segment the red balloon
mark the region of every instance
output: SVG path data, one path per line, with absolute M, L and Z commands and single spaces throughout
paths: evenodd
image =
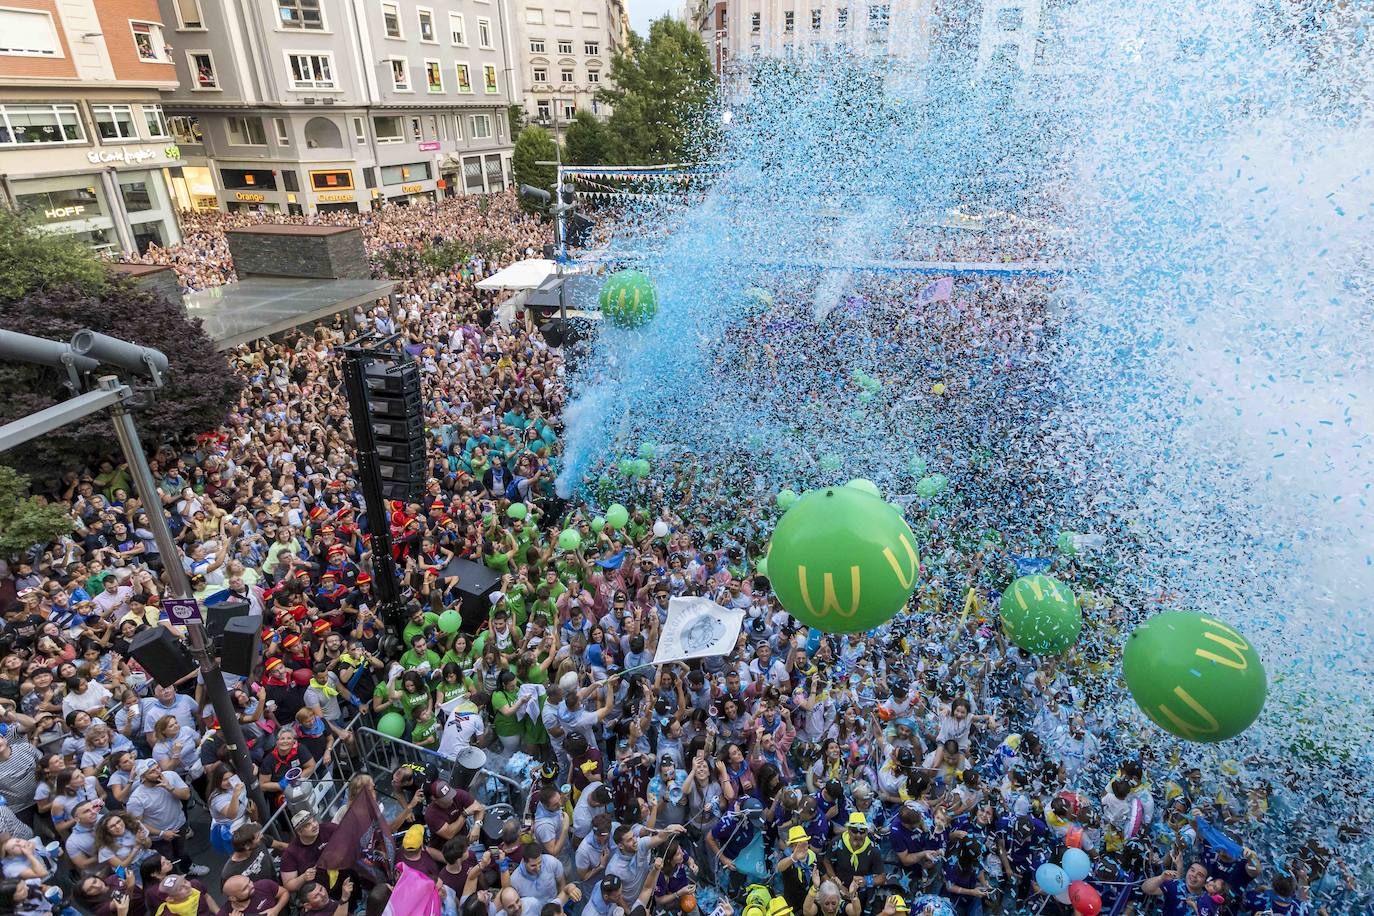
M 1075 910 L 1081 916 L 1097 916 L 1103 906 L 1100 895 L 1087 881 L 1079 880 L 1073 882 L 1069 885 L 1068 892 L 1069 899 Z

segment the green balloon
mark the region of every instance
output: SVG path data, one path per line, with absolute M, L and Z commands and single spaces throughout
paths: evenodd
M 623 529 L 628 522 L 629 516 L 628 510 L 623 504 L 615 503 L 608 507 L 605 515 L 606 521 L 613 529 L 618 530 Z
M 1015 579 L 1003 594 L 1000 603 L 1003 627 L 1015 645 L 1035 654 L 1059 654 L 1076 643 L 1082 628 L 1082 614 L 1071 589 L 1049 576 L 1033 575 Z
M 784 511 L 788 509 L 798 501 L 799 495 L 793 490 L 789 488 L 782 488 L 777 494 L 775 500 L 777 506 Z
M 606 524 L 606 519 L 600 516 L 598 516 L 591 519 L 590 526 L 593 532 L 599 532 L 603 530 Z
M 759 559 L 757 563 L 757 567 L 756 571 L 759 576 L 768 577 L 768 557 L 764 556 Z
M 522 503 L 513 503 L 506 509 L 506 515 L 513 519 L 524 519 L 528 513 L 528 507 Z
M 404 734 L 406 723 L 404 716 L 397 712 L 386 712 L 377 722 L 377 731 L 387 736 L 398 738 Z
M 560 548 L 566 551 L 576 551 L 581 545 L 581 537 L 578 531 L 573 528 L 569 528 L 563 530 L 559 535 L 557 543 Z
M 875 392 L 868 390 L 864 390 L 859 393 L 858 398 L 861 403 L 869 403 L 873 401 L 875 396 Z
M 921 497 L 929 499 L 940 495 L 946 488 L 948 484 L 947 478 L 940 474 L 934 474 L 922 478 L 917 485 L 917 492 Z
M 881 497 L 881 492 L 876 484 L 871 480 L 864 478 L 856 478 L 849 481 L 845 486 L 860 490 L 874 496 Z
M 617 468 L 620 474 L 624 476 L 632 476 L 634 472 L 634 459 L 623 459 L 617 463 Z
M 855 487 L 829 487 L 806 493 L 786 512 L 773 533 L 768 558 L 771 585 L 785 609 L 802 623 L 832 633 L 863 632 L 881 625 L 903 609 L 915 589 L 920 568 L 914 533 L 899 514 L 879 498 Z
M 921 477 L 925 474 L 927 467 L 925 459 L 919 456 L 914 456 L 908 460 L 907 468 L 908 472 L 912 477 Z
M 827 453 L 820 458 L 819 463 L 820 469 L 825 472 L 833 472 L 840 468 L 842 463 L 839 457 L 831 453 Z
M 1075 534 L 1069 531 L 1063 531 L 1058 535 L 1056 543 L 1058 550 L 1067 556 L 1071 556 L 1076 555 L 1078 551 L 1074 542 Z
M 603 316 L 617 326 L 624 328 L 637 328 L 653 318 L 658 308 L 658 296 L 651 280 L 644 274 L 635 270 L 623 270 L 612 274 L 604 283 L 600 293 L 599 300 Z
M 651 460 L 656 457 L 656 449 L 653 443 L 645 442 L 639 446 L 637 454 L 640 459 Z
M 640 479 L 648 476 L 650 472 L 650 462 L 645 459 L 641 458 L 632 462 L 632 474 Z
M 1140 709 L 1159 727 L 1184 740 L 1199 742 L 1221 742 L 1240 734 L 1257 719 L 1267 695 L 1267 675 L 1257 652 L 1239 632 L 1214 617 L 1191 612 L 1167 611 L 1150 617 L 1130 634 L 1124 648 L 1122 665 L 1127 687 Z
M 439 630 L 446 634 L 451 634 L 456 632 L 460 629 L 462 620 L 459 612 L 450 608 L 440 614 L 437 623 Z

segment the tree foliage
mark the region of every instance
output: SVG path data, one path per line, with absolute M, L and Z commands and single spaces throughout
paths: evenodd
M 196 320 L 188 318 L 182 304 L 145 292 L 125 277 L 114 274 L 93 253 L 67 238 L 33 230 L 12 214 L 0 210 L 0 277 L 6 278 L 0 296 L 0 327 L 51 340 L 68 341 L 76 330 L 86 328 L 163 351 L 171 366 L 151 405 L 137 411 L 136 420 L 144 442 L 152 446 L 204 432 L 219 426 L 237 401 L 243 384 Z M 1 455 L 4 462 L 51 477 L 118 452 L 108 416 L 98 413 Z M 0 366 L 0 422 L 7 422 L 52 406 L 70 394 L 60 385 L 66 376 L 53 369 L 17 363 Z M 103 366 L 96 374 L 118 374 Z
M 36 545 L 44 545 L 73 529 L 74 523 L 68 508 L 60 504 L 49 504 L 29 495 L 29 478 L 8 467 L 0 465 L 0 557 L 11 558 L 24 552 Z
M 566 162 L 573 165 L 593 166 L 606 164 L 609 149 L 610 137 L 605 125 L 596 117 L 586 110 L 579 110 L 566 130 L 565 144 Z
M 550 191 L 556 179 L 557 169 L 552 165 L 537 165 L 539 161 L 554 162 L 558 157 L 558 146 L 548 131 L 537 125 L 528 125 L 521 130 L 515 142 L 512 157 L 512 170 L 516 184 L 526 184 L 542 190 Z M 521 195 L 521 205 L 529 212 L 547 212 L 547 206 Z
M 598 93 L 598 98 L 614 107 L 609 120 L 611 158 L 619 164 L 644 164 L 678 162 L 690 159 L 694 129 L 714 97 L 716 85 L 708 51 L 700 37 L 683 23 L 666 17 L 652 23 L 647 41 L 632 32 L 628 47 L 613 57 L 608 86 Z

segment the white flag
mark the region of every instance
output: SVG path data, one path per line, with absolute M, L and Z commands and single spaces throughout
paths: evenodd
M 669 603 L 667 619 L 662 628 L 654 659 L 654 664 L 715 655 L 724 655 L 732 651 L 741 629 L 744 613 L 742 609 L 725 608 L 706 598 L 700 597 L 672 598 Z

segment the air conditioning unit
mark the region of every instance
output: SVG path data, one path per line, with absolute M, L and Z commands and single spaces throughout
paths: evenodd
M 324 105 L 334 105 L 337 100 L 332 97 L 327 97 L 322 100 Z
M 313 97 L 306 97 L 301 100 L 303 104 L 309 105 L 313 105 L 317 103 L 317 99 Z

